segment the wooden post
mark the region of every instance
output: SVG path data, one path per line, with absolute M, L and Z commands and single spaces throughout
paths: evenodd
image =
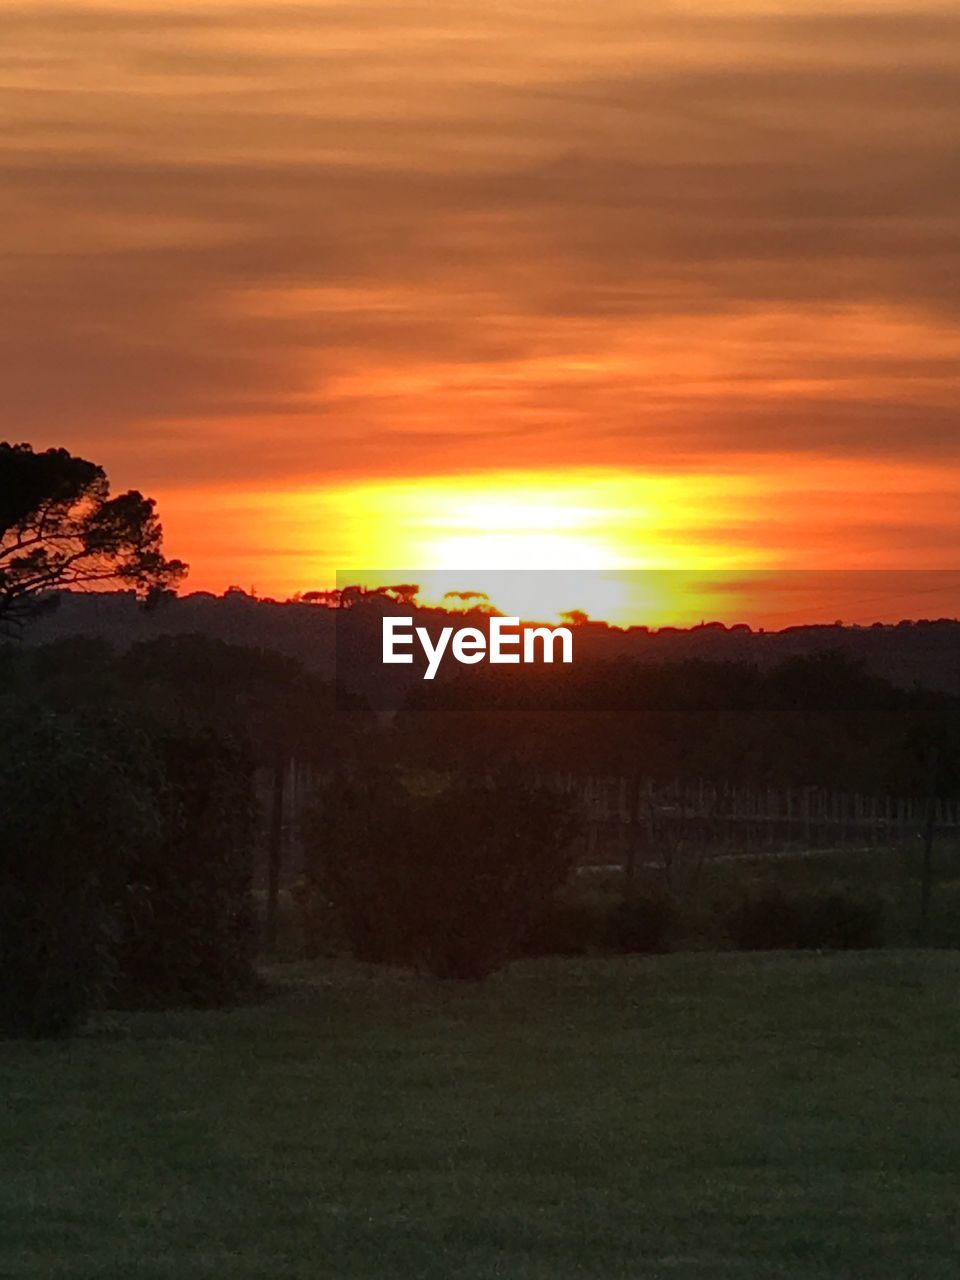
M 627 845 L 624 869 L 624 899 L 633 899 L 636 888 L 638 853 L 638 847 L 640 840 L 640 815 L 642 787 L 641 779 L 637 776 L 627 782 L 628 788 L 626 795 L 627 809 Z
M 933 862 L 933 849 L 937 810 L 936 792 L 937 788 L 937 769 L 939 758 L 939 750 L 935 745 L 930 748 L 928 756 L 928 769 L 927 794 L 923 840 L 923 857 L 921 873 L 921 890 L 920 917 L 918 933 L 921 945 L 927 945 L 929 938 L 929 913 L 932 884 Z
M 802 807 L 803 841 L 805 849 L 809 850 L 811 846 L 812 835 L 811 820 L 810 790 L 809 786 L 805 786 L 801 793 Z
M 271 808 L 268 843 L 268 874 L 266 916 L 266 947 L 271 953 L 275 951 L 277 942 L 279 893 L 282 859 L 282 844 L 286 770 L 286 756 L 282 746 L 278 743 L 275 749 Z

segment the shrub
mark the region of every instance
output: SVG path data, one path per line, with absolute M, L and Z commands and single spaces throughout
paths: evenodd
M 575 956 L 602 953 L 662 953 L 671 949 L 678 928 L 678 914 L 671 901 L 664 896 L 634 897 L 626 901 L 593 895 L 573 896 L 562 894 L 549 904 L 541 916 L 536 919 L 522 942 L 522 953 L 527 956 Z
M 613 921 L 613 936 L 617 949 L 623 952 L 657 954 L 669 951 L 673 945 L 678 926 L 678 912 L 672 900 L 664 895 L 631 897 L 618 906 Z
M 354 955 L 368 961 L 413 965 L 442 978 L 482 979 L 518 952 L 522 939 L 568 874 L 572 856 L 573 825 L 556 796 L 509 780 L 477 782 L 445 777 L 430 794 L 416 794 L 395 775 L 379 775 L 331 788 L 312 825 L 310 879 L 314 891 L 335 905 Z
M 290 888 L 291 928 L 288 933 L 291 957 L 312 959 L 339 956 L 351 950 L 345 935 L 340 914 L 328 898 L 321 893 L 311 875 L 300 875 Z M 284 918 L 281 912 L 281 927 Z
M 234 997 L 251 979 L 253 930 L 249 909 L 250 857 L 254 827 L 251 768 L 243 753 L 212 733 L 145 729 L 51 712 L 37 705 L 0 714 L 0 1034 L 59 1035 L 75 1030 L 92 1010 L 111 1001 L 139 1008 L 171 1003 L 220 1004 Z
M 157 732 L 156 748 L 163 772 L 163 827 L 160 841 L 137 852 L 129 869 L 124 931 L 118 949 L 118 1002 L 126 1006 L 146 1007 L 185 1003 L 203 1006 L 222 1005 L 239 995 L 252 981 L 254 929 L 250 903 L 252 853 L 256 824 L 252 763 L 244 750 L 230 740 L 206 729 L 181 727 Z
M 107 726 L 92 726 L 73 717 L 37 708 L 12 708 L 8 705 L 0 716 L 0 1033 L 16 1035 L 53 1036 L 72 1032 L 105 999 L 116 972 L 116 940 L 122 928 L 125 878 L 133 852 L 154 849 L 161 827 L 155 793 L 150 784 L 151 760 L 138 742 L 124 739 Z
M 882 940 L 883 915 L 880 903 L 853 897 L 840 891 L 807 893 L 788 897 L 780 890 L 768 890 L 742 898 L 730 914 L 728 932 L 735 947 L 745 950 L 802 949 L 864 949 L 879 945 Z
M 610 950 L 612 941 L 611 913 L 614 905 L 609 901 L 592 897 L 573 898 L 567 895 L 559 895 L 531 923 L 520 943 L 519 950 L 525 956 L 533 957 L 548 956 L 574 956 L 587 955 Z

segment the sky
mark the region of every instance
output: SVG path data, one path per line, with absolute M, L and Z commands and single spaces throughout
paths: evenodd
M 955 4 L 688 0 L 357 0 L 351 3 L 184 0 L 0 3 L 0 270 L 3 278 L 1 438 L 67 446 L 105 465 L 116 487 L 136 486 L 157 499 L 169 552 L 191 562 L 188 588 L 220 591 L 232 583 L 275 597 L 330 585 L 337 571 L 394 566 L 473 572 L 486 568 L 946 569 L 960 564 L 960 290 L 960 11 Z M 950 596 L 924 612 L 958 612 Z

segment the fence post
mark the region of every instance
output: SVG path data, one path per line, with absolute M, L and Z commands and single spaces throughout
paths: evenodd
M 282 854 L 283 825 L 287 763 L 283 747 L 278 743 L 275 749 L 273 777 L 272 799 L 268 845 L 268 874 L 266 916 L 266 942 L 268 950 L 274 952 L 277 943 L 278 909 Z
M 635 893 L 637 872 L 638 848 L 640 837 L 640 816 L 642 785 L 639 774 L 625 781 L 627 808 L 627 846 L 624 870 L 624 897 L 631 900 Z
M 929 914 L 932 885 L 933 857 L 933 849 L 937 810 L 936 794 L 939 751 L 936 745 L 930 748 L 928 755 L 928 769 L 927 794 L 923 841 L 923 855 L 921 875 L 921 892 L 919 938 L 922 945 L 926 945 L 929 940 Z

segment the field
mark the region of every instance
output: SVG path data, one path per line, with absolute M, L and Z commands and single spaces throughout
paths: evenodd
M 479 988 L 441 986 L 335 962 L 274 968 L 265 1001 L 226 1013 L 111 1014 L 73 1043 L 0 1045 L 4 1109 L 0 1123 L 0 1276 L 81 1280 L 289 1278 L 591 1280 L 956 1279 L 960 1213 L 960 954 L 892 951 L 844 955 L 706 955 L 521 963 Z

